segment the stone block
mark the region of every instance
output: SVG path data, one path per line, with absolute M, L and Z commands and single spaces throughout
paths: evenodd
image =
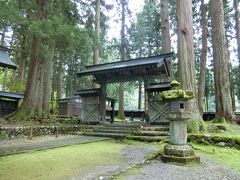
M 188 145 L 178 146 L 180 145 L 166 145 L 164 148 L 164 153 L 167 155 L 169 155 L 183 157 L 194 156 L 194 151 L 192 147 Z

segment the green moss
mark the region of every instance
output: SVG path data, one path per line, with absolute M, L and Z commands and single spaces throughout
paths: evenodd
M 200 132 L 205 132 L 207 131 L 207 127 L 208 127 L 206 123 L 201 119 L 194 119 L 196 120 L 191 119 L 187 121 L 187 126 L 188 132 L 194 132 L 194 133 L 198 132 L 202 131 Z
M 190 91 L 179 90 L 181 89 L 177 90 L 173 90 L 163 91 L 160 95 L 163 100 L 167 101 L 178 100 L 182 100 L 186 101 L 192 99 L 193 97 L 193 93 Z
M 223 117 L 217 117 L 219 118 L 215 118 L 213 122 L 216 123 L 226 123 L 227 122 L 225 118 Z
M 170 84 L 171 87 L 179 87 L 180 85 L 180 83 L 178 81 L 174 80 L 172 80 Z
M 17 92 L 24 93 L 24 92 L 26 88 L 26 84 L 23 82 L 19 81 L 15 81 L 14 83 L 9 85 L 10 92 Z
M 206 144 L 210 144 L 215 145 L 220 142 L 225 142 L 226 144 L 226 146 L 235 147 L 239 149 L 240 149 L 240 135 L 236 136 L 229 136 L 220 134 L 208 133 L 210 134 L 193 133 L 192 134 L 188 134 L 188 141 L 196 143 Z
M 240 151 L 232 148 L 224 148 L 210 145 L 208 146 L 196 144 L 193 144 L 194 149 L 195 149 L 200 153 L 204 154 L 210 157 L 215 159 L 222 164 L 223 164 L 231 168 L 232 168 L 238 172 L 240 172 L 240 161 L 238 160 L 240 156 Z
M 208 127 L 208 132 L 213 133 L 220 133 L 221 135 L 232 136 L 240 136 L 240 126 L 236 124 L 226 123 L 216 123 L 208 122 L 206 123 Z
M 8 180 L 9 179 L 19 179 L 20 176 L 22 180 L 23 179 L 70 179 L 70 177 L 82 177 L 80 176 L 93 171 L 98 166 L 114 165 L 120 162 L 125 163 L 125 160 L 120 157 L 119 153 L 124 147 L 124 145 L 108 141 L 92 143 L 77 145 L 42 151 L 34 152 L 2 157 L 0 157 L 0 179 Z
M 125 119 L 117 117 L 115 119 L 114 117 L 114 122 L 125 122 Z
M 200 130 L 199 124 L 197 120 L 193 120 L 191 119 L 187 121 L 187 128 L 188 132 L 199 132 Z

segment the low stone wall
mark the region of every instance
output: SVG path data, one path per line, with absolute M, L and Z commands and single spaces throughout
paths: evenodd
M 69 125 L 67 126 L 41 126 L 29 127 L 31 126 L 25 127 L 0 127 L 0 139 L 9 139 L 26 138 L 30 138 L 35 136 L 48 135 L 55 135 L 57 136 L 59 134 L 71 134 L 74 132 L 79 131 L 86 128 L 86 127 L 84 128 L 83 126 L 79 125 Z
M 188 141 L 191 142 L 203 144 L 208 145 L 210 144 L 225 147 L 234 147 L 238 149 L 240 149 L 240 137 L 234 137 L 222 136 L 211 134 L 201 134 L 195 133 L 197 134 L 189 134 L 188 137 Z

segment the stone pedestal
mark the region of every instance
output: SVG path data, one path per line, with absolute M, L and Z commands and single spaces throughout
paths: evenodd
M 171 162 L 169 163 L 173 163 L 185 165 L 191 163 L 200 163 L 200 158 L 196 156 L 195 157 L 194 151 L 192 147 L 188 145 L 166 145 L 164 148 L 164 152 L 161 157 L 162 161 L 166 163 Z
M 190 114 L 183 112 L 168 112 L 170 113 L 166 113 L 166 118 L 170 120 L 170 138 L 169 145 L 164 146 L 164 152 L 161 157 L 161 158 L 164 162 L 168 162 L 180 164 L 188 164 L 194 162 L 194 163 L 198 163 L 200 162 L 200 158 L 194 155 L 194 151 L 191 146 L 187 145 L 187 125 L 186 120 L 190 118 Z

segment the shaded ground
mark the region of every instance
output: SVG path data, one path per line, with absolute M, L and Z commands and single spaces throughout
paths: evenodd
M 24 152 L 31 150 L 37 150 L 53 148 L 65 146 L 70 145 L 81 144 L 91 142 L 99 141 L 108 139 L 109 138 L 99 137 L 77 136 L 69 135 L 65 135 L 67 136 L 60 136 L 57 138 L 53 136 L 49 136 L 35 137 L 34 139 L 30 140 L 24 139 L 8 140 L 4 140 L 0 141 L 0 156 L 14 154 Z

